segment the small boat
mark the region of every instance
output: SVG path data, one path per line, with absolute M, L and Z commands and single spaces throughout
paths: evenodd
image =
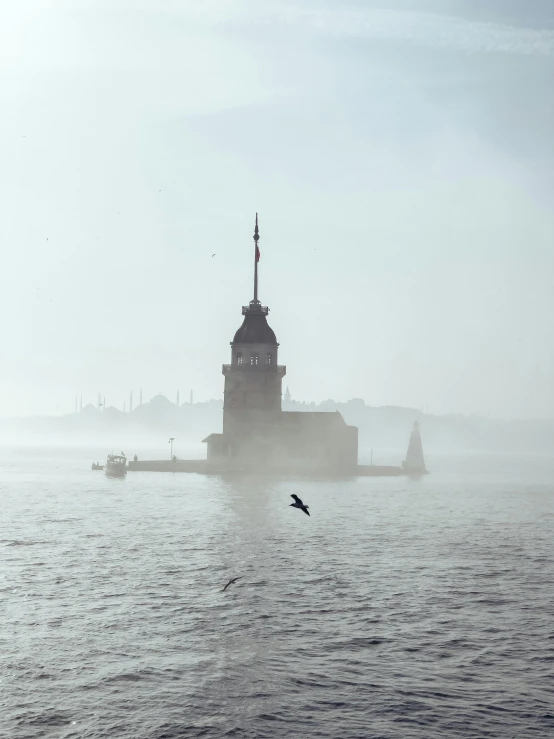
M 125 455 L 115 455 L 108 455 L 105 466 L 105 475 L 112 477 L 125 477 L 127 470 L 127 461 Z
M 104 468 L 104 466 L 99 464 L 100 463 L 94 463 L 93 461 L 92 466 L 92 470 L 103 470 Z

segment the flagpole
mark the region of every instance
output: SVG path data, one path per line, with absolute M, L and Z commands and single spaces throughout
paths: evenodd
M 258 243 L 259 239 L 258 222 L 258 214 L 256 213 L 255 229 L 254 236 L 255 249 L 254 250 L 254 258 L 255 263 L 254 274 L 254 302 L 258 302 Z

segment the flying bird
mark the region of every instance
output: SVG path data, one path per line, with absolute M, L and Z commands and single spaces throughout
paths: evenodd
M 240 579 L 242 579 L 242 577 L 236 577 L 229 580 L 229 581 L 225 586 L 221 592 L 224 592 L 230 585 L 234 583 Z
M 212 258 L 213 257 L 217 254 L 214 254 L 216 253 L 212 254 Z
M 294 500 L 295 502 L 289 506 L 294 507 L 295 507 L 302 510 L 309 516 L 311 515 L 310 514 L 308 510 L 309 506 L 304 504 L 300 498 L 297 495 L 293 494 L 291 496 Z

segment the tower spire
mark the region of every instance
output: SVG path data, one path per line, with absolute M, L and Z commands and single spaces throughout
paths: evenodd
M 259 237 L 258 220 L 258 213 L 256 213 L 255 225 L 255 229 L 253 238 L 255 243 L 255 257 L 254 280 L 254 302 L 257 303 L 258 301 L 258 264 L 260 257 L 260 252 L 258 246 Z

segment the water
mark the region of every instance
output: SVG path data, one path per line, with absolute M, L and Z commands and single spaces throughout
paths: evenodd
M 88 469 L 92 457 L 78 452 L 39 455 L 5 452 L 0 461 L 0 555 L 0 736 L 12 739 L 62 738 L 161 739 L 198 737 L 343 738 L 548 737 L 554 730 L 554 459 L 429 459 L 434 474 L 420 480 L 376 478 L 353 481 L 275 481 L 138 473 L 114 481 Z M 311 517 L 287 506 L 294 491 L 310 505 Z M 221 593 L 229 577 L 244 578 Z

